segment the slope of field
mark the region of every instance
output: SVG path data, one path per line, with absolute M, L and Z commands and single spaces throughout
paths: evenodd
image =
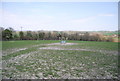
M 3 73 L 3 79 L 11 79 L 9 78 L 16 79 L 43 79 L 41 78 L 54 79 L 79 79 L 110 79 L 117 78 L 118 76 L 118 51 L 118 43 L 110 42 L 98 42 L 78 41 L 67 41 L 67 43 L 66 44 L 62 44 L 58 43 L 61 41 L 43 40 L 41 41 L 4 41 L 3 44 L 3 53 L 2 57 L 3 63 L 3 70 L 2 75 Z
M 103 32 L 103 35 L 109 35 L 107 36 L 112 35 L 120 35 L 120 32 L 116 31 L 110 31 L 112 32 L 109 31 L 107 32 Z

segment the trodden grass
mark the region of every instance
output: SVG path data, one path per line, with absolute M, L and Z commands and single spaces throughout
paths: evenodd
M 45 78 L 49 79 L 54 78 L 67 79 L 97 79 L 110 79 L 117 78 L 118 76 L 118 57 L 117 53 L 118 49 L 118 43 L 108 42 L 102 42 L 78 41 L 66 41 L 69 43 L 77 43 L 74 45 L 47 45 L 50 43 L 58 43 L 61 41 L 44 40 L 40 40 L 42 41 L 4 41 L 3 44 L 3 73 L 3 78 L 6 79 L 12 78 L 15 79 L 40 79 Z M 57 50 L 51 49 L 53 50 L 47 49 L 40 49 L 38 48 L 43 48 L 45 47 L 54 47 L 68 49 L 74 49 L 72 50 Z M 75 49 L 82 49 L 91 50 L 89 51 L 73 50 Z M 23 48 L 27 48 L 23 50 L 19 50 Z M 10 46 L 6 47 L 8 46 L 6 45 L 12 45 Z M 96 50 L 100 50 L 100 52 L 98 51 Z M 15 52 L 10 52 L 13 51 Z

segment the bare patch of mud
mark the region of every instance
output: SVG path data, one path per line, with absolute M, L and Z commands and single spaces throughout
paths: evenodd
M 60 43 L 53 43 L 49 44 L 45 44 L 48 45 L 77 45 L 77 43 L 62 43 L 64 44 Z
M 41 48 L 38 49 L 43 49 L 56 50 L 78 50 L 89 51 L 86 49 L 71 49 L 58 47 L 45 47 Z
M 118 55 L 118 52 L 116 51 L 112 51 L 100 50 L 88 49 L 79 49 L 81 48 L 78 49 L 74 48 L 76 49 L 70 48 L 66 48 L 58 47 L 54 47 L 50 46 L 52 47 L 43 47 L 38 49 L 49 50 L 72 50 L 81 51 L 85 51 L 96 52 L 105 53 L 109 54 Z

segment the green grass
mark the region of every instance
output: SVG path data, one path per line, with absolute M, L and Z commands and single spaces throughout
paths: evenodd
M 3 41 L 2 44 L 2 50 L 4 50 L 14 48 L 21 48 L 30 46 L 35 45 L 41 44 L 52 43 L 58 42 L 59 41 L 48 40 L 50 41 L 46 40 L 39 40 L 41 41 L 37 40 L 39 41 L 35 40 L 23 40 L 21 41 Z
M 73 43 L 77 43 L 77 45 L 67 45 L 65 46 L 53 45 L 47 46 L 49 45 L 43 45 L 41 44 L 56 43 L 61 41 L 46 40 L 42 40 L 40 41 L 13 41 L 15 42 L 8 41 L 4 41 L 3 44 L 3 51 L 6 51 L 7 49 L 22 48 L 26 47 L 28 49 L 19 51 L 12 53 L 7 52 L 9 53 L 7 55 L 3 56 L 3 64 L 6 63 L 5 67 L 10 69 L 7 69 L 3 68 L 3 78 L 7 77 L 8 78 L 24 78 L 24 74 L 28 75 L 27 79 L 28 78 L 35 77 L 35 78 L 39 79 L 40 78 L 48 78 L 52 77 L 53 78 L 72 77 L 78 77 L 76 78 L 83 77 L 80 79 L 86 78 L 87 75 L 93 79 L 94 79 L 98 77 L 100 79 L 104 77 L 111 76 L 111 78 L 116 78 L 117 76 L 118 71 L 117 70 L 118 57 L 116 54 L 112 54 L 104 53 L 96 51 L 89 51 L 71 50 L 41 50 L 38 48 L 47 47 L 60 47 L 70 49 L 68 48 L 84 49 L 99 50 L 114 51 L 118 51 L 118 43 L 110 42 L 98 42 L 92 41 L 94 42 L 88 41 L 68 41 L 66 42 Z M 13 58 L 17 57 L 21 57 L 19 56 L 24 55 L 28 57 L 23 57 L 16 59 Z M 39 45 L 40 46 L 31 47 L 35 45 Z M 32 53 L 30 54 L 28 56 L 28 53 Z M 41 73 L 42 75 L 38 74 Z M 6 45 L 11 45 L 9 46 Z
M 112 42 L 102 42 L 88 41 L 68 41 L 66 42 L 75 43 L 79 43 L 79 47 L 86 48 L 102 49 L 108 50 L 106 49 L 111 50 L 118 50 L 118 43 Z M 28 41 L 12 41 L 14 42 L 10 41 L 3 41 L 2 44 L 3 45 L 2 48 L 4 50 L 14 48 L 21 48 L 30 46 L 35 45 L 42 44 L 51 43 L 55 43 L 60 42 L 58 40 L 54 41 L 55 40 L 47 40 L 33 41 L 35 40 L 31 41 L 32 40 Z
M 66 41 L 68 42 L 78 43 L 80 44 L 71 46 L 71 47 L 75 48 L 73 47 L 83 48 L 96 49 L 110 50 L 114 50 L 117 51 L 118 49 L 118 43 L 116 42 L 103 42 L 89 41 Z

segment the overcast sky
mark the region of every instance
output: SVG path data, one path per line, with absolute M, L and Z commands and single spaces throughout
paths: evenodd
M 16 30 L 21 30 L 20 26 L 21 27 L 23 27 L 23 30 L 61 30 L 65 31 L 63 30 L 84 31 L 94 31 L 109 30 L 113 31 L 114 30 L 118 30 L 118 3 L 116 2 L 3 2 L 2 5 L 0 12 L 0 13 L 4 14 L 2 16 L 2 22 L 1 26 L 5 28 L 10 27 L 14 28 Z

